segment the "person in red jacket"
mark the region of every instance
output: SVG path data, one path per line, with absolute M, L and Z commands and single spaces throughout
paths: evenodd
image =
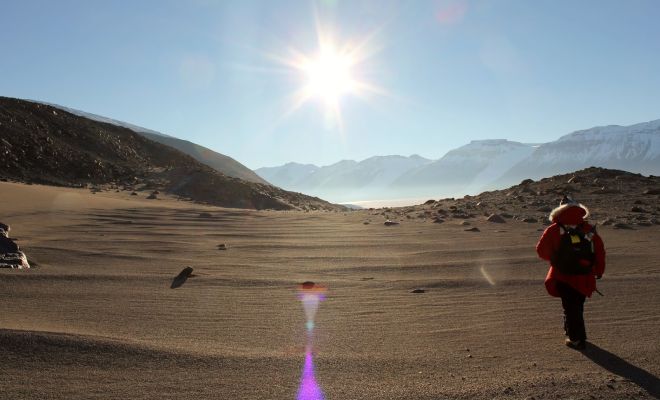
M 567 337 L 565 344 L 570 347 L 581 350 L 586 347 L 586 333 L 583 314 L 586 297 L 590 297 L 596 289 L 596 280 L 601 278 L 605 269 L 605 251 L 603 241 L 595 231 L 595 227 L 584 221 L 589 215 L 589 211 L 585 206 L 570 198 L 564 197 L 559 206 L 552 211 L 549 218 L 552 223 L 543 233 L 536 246 L 539 257 L 550 262 L 550 267 L 545 280 L 545 285 L 548 293 L 552 296 L 561 298 L 564 312 L 564 327 Z M 570 247 L 572 242 L 575 247 L 586 247 L 589 254 L 586 260 L 579 260 L 585 271 L 568 270 L 561 260 L 563 256 L 559 253 L 565 253 L 566 246 Z

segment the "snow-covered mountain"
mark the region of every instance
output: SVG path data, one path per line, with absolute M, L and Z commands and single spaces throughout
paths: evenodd
M 234 159 L 230 157 L 194 143 L 180 139 L 149 129 L 125 122 L 116 120 L 95 114 L 55 104 L 43 102 L 36 102 L 61 109 L 75 115 L 81 116 L 93 120 L 127 128 L 149 139 L 174 148 L 186 154 L 228 176 L 258 183 L 269 184 L 265 180 L 260 177 L 251 170 Z
M 304 180 L 321 168 L 312 164 L 303 164 L 292 162 L 286 164 L 278 167 L 265 167 L 254 170 L 259 176 L 275 185 L 283 188 L 286 187 L 299 187 Z
M 645 174 L 660 175 L 660 119 L 628 126 L 621 126 L 613 125 L 593 128 L 574 132 L 561 137 L 556 141 L 541 145 L 531 154 L 512 167 L 497 181 L 497 185 L 506 185 L 516 183 L 525 178 L 535 179 L 569 172 L 592 166 L 616 169 Z
M 457 195 L 482 190 L 491 182 L 495 181 L 505 173 L 513 166 L 533 153 L 536 146 L 502 139 L 495 139 L 491 140 L 475 140 L 466 145 L 450 151 L 441 158 L 429 164 L 403 174 L 394 182 L 394 186 L 409 188 L 417 194 L 434 192 L 443 195 Z
M 561 137 L 555 141 L 543 144 L 527 144 L 500 139 L 490 140 L 476 140 L 449 152 L 435 162 L 418 156 L 405 157 L 397 156 L 373 157 L 359 162 L 348 160 L 324 167 L 291 163 L 281 167 L 263 168 L 256 171 L 260 176 L 283 188 L 312 194 L 338 202 L 346 201 L 459 196 L 510 186 L 528 178 L 536 179 L 565 173 L 593 166 L 616 169 L 645 174 L 660 175 L 660 120 L 627 126 L 607 126 L 578 131 Z
M 353 160 L 343 160 L 331 165 L 320 167 L 308 164 L 289 163 L 279 167 L 261 168 L 254 171 L 260 176 L 277 186 L 325 198 L 332 198 L 336 201 L 349 201 L 362 198 L 366 196 L 383 196 L 392 195 L 392 183 L 403 173 L 427 164 L 432 161 L 416 155 L 408 157 L 396 155 L 390 156 L 376 156 L 358 162 Z

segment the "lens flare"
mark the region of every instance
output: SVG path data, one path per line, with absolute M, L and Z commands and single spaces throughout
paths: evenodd
M 494 286 L 496 283 L 492 276 L 491 276 L 485 268 L 486 267 L 482 266 L 480 267 L 480 271 L 485 280 L 492 286 Z
M 323 400 L 324 396 L 322 391 L 315 378 L 313 358 L 311 351 L 307 351 L 305 357 L 305 361 L 302 374 L 300 386 L 298 391 L 297 400 Z
M 306 317 L 306 327 L 308 332 L 312 331 L 315 325 L 315 318 L 320 302 L 324 300 L 325 296 L 325 288 L 321 286 L 317 285 L 312 282 L 305 282 L 300 287 L 298 297 L 302 303 Z
M 317 285 L 313 282 L 307 281 L 300 285 L 298 292 L 298 299 L 302 302 L 305 314 L 307 320 L 306 324 L 307 336 L 306 334 L 305 360 L 297 396 L 297 400 L 324 400 L 324 395 L 316 380 L 314 369 L 314 365 L 312 343 L 314 326 L 314 321 L 320 302 L 324 300 L 326 288 Z

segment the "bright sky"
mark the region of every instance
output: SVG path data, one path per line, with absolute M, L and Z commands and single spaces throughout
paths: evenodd
M 47 101 L 129 122 L 204 145 L 232 157 L 251 168 L 279 165 L 291 161 L 326 165 L 344 159 L 360 160 L 374 155 L 417 154 L 436 159 L 449 150 L 475 139 L 505 138 L 525 142 L 546 142 L 572 131 L 607 124 L 625 125 L 660 118 L 660 2 L 656 0 L 473 0 L 394 1 L 320 0 L 315 2 L 286 0 L 107 1 L 93 0 L 0 0 L 0 95 Z M 324 48 L 319 50 L 319 30 Z

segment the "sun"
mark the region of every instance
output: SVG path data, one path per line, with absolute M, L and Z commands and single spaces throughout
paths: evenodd
M 358 97 L 366 101 L 370 94 L 386 95 L 385 91 L 377 86 L 364 80 L 368 78 L 367 61 L 375 55 L 379 49 L 371 45 L 373 33 L 361 40 L 339 41 L 330 29 L 323 29 L 317 21 L 317 33 L 318 44 L 316 49 L 309 52 L 304 52 L 288 46 L 289 56 L 270 55 L 273 59 L 289 68 L 299 85 L 290 98 L 283 116 L 288 116 L 307 103 L 316 103 L 325 118 L 325 125 L 329 128 L 338 128 L 341 132 L 343 125 L 341 108 L 343 100 L 348 97 Z
M 358 86 L 352 75 L 352 69 L 355 63 L 350 54 L 346 54 L 338 51 L 332 46 L 328 46 L 322 49 L 315 58 L 306 59 L 300 68 L 305 74 L 307 81 L 303 90 L 305 98 L 317 98 L 324 102 L 327 106 L 335 106 L 339 101 L 342 96 L 353 93 L 357 90 Z

